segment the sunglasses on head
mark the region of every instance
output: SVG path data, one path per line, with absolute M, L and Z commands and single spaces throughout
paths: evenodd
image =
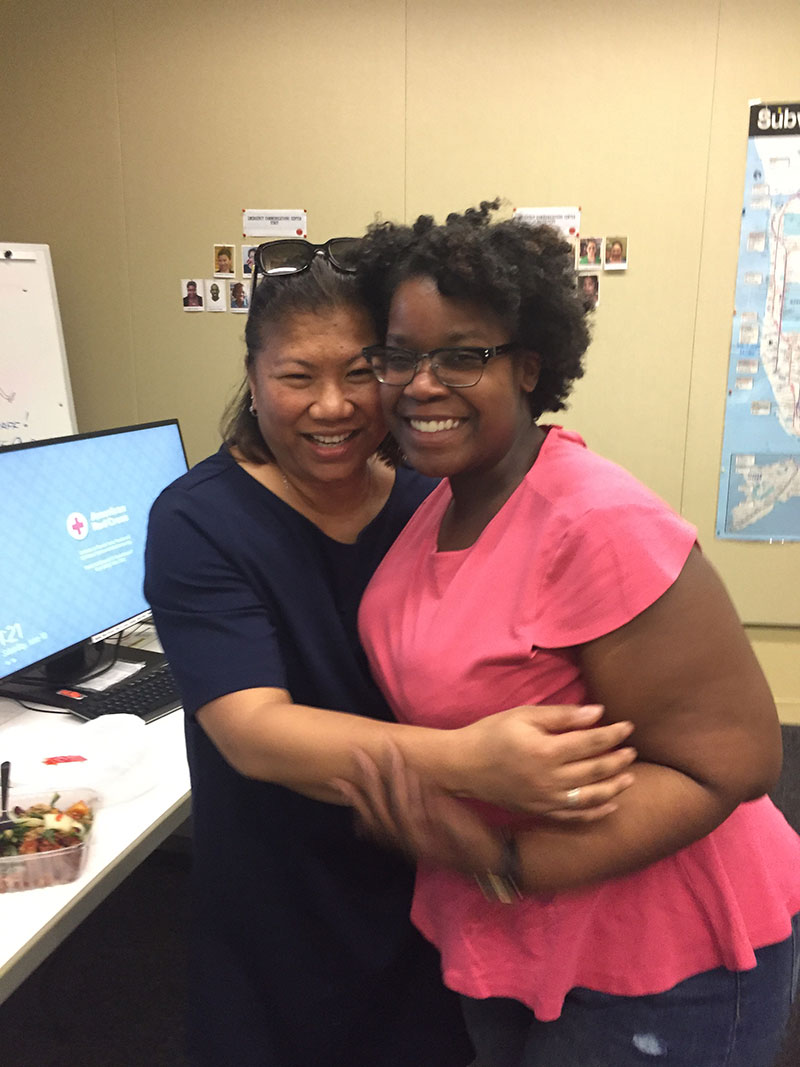
M 337 270 L 347 273 L 356 272 L 357 256 L 361 243 L 361 238 L 339 237 L 330 239 L 322 244 L 316 244 L 305 239 L 293 238 L 262 243 L 255 251 L 255 268 L 253 272 L 252 292 L 255 292 L 258 273 L 273 276 L 290 275 L 300 273 L 309 268 L 317 255 L 321 255 Z
M 356 271 L 357 255 L 361 242 L 360 238 L 339 237 L 330 239 L 322 244 L 315 244 L 304 239 L 288 239 L 262 243 L 256 250 L 256 263 L 262 274 L 273 275 L 299 273 L 309 268 L 315 256 L 322 255 L 336 269 L 347 273 Z

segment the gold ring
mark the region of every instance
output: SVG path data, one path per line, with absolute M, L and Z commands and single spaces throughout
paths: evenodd
M 574 807 L 578 805 L 580 798 L 580 788 L 576 787 L 568 791 L 566 797 L 566 802 L 568 807 Z

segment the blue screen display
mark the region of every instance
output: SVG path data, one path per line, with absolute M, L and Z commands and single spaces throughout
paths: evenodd
M 120 625 L 149 610 L 143 593 L 144 549 L 149 509 L 161 490 L 188 469 L 177 423 L 173 421 L 0 449 L 0 495 L 4 527 L 0 557 L 0 679 Z

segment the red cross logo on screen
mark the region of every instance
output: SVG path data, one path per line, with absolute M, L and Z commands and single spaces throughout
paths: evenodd
M 74 512 L 69 514 L 66 521 L 67 531 L 71 537 L 77 540 L 81 540 L 85 539 L 89 531 L 89 526 L 88 521 L 83 513 Z

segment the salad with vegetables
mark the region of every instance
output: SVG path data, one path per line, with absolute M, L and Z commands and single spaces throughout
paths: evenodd
M 83 843 L 92 825 L 93 812 L 85 801 L 80 800 L 70 805 L 65 811 L 55 806 L 60 796 L 56 793 L 49 804 L 39 803 L 26 808 L 15 807 L 8 813 L 16 825 L 0 832 L 0 857 L 29 855 L 60 850 Z

